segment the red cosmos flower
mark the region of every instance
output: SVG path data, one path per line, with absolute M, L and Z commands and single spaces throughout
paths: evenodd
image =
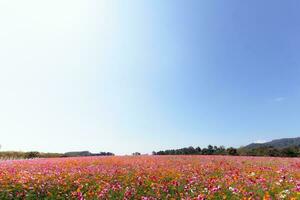
M 300 184 L 299 182 L 296 186 L 296 191 L 299 192 L 300 192 Z
M 200 194 L 200 195 L 197 196 L 196 200 L 205 200 L 206 199 L 205 196 Z
M 78 200 L 84 200 L 83 194 L 80 192 L 77 193 Z

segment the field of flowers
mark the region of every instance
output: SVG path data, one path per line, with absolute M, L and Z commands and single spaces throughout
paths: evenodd
M 97 157 L 63 158 L 27 160 L 5 161 L 0 161 L 0 199 L 76 199 L 80 200 L 87 199 L 139 199 L 143 200 L 166 199 L 234 199 L 300 199 L 300 158 L 271 158 L 214 156 L 115 156 L 113 157 Z

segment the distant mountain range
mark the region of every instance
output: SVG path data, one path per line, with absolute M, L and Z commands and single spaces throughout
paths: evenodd
M 271 146 L 275 148 L 279 148 L 279 149 L 293 146 L 297 146 L 300 147 L 300 137 L 295 137 L 297 138 L 288 138 L 276 139 L 269 142 L 261 143 L 252 143 L 242 148 L 249 149 L 254 149 L 260 147 L 262 147 Z

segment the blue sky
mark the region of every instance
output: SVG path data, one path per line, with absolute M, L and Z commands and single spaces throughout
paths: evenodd
M 127 154 L 136 151 L 149 153 L 153 150 L 191 146 L 223 145 L 239 147 L 254 141 L 266 141 L 277 138 L 299 136 L 300 130 L 300 67 L 300 17 L 298 1 L 255 0 L 243 1 L 236 0 L 222 1 L 157 1 L 105 1 L 53 0 L 48 2 L 35 0 L 23 1 L 0 1 L 0 131 L 2 150 L 31 150 L 61 152 L 77 150 L 110 151 L 120 154 Z

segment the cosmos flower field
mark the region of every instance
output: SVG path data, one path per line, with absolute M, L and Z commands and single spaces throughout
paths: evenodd
M 300 199 L 300 158 L 239 157 L 217 156 L 113 156 L 111 157 L 93 157 L 71 158 L 38 159 L 32 160 L 6 161 L 0 161 L 0 199 L 76 199 L 80 200 L 87 199 L 139 199 L 144 200 L 167 199 L 181 199 L 187 200 L 198 199 Z

